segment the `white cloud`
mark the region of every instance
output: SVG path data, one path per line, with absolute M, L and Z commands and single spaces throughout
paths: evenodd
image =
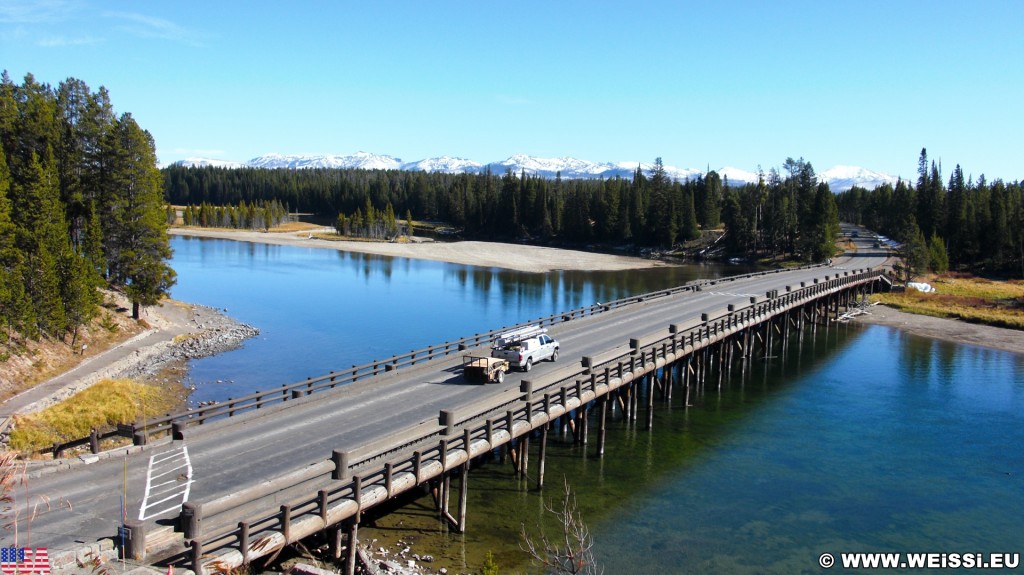
M 70 13 L 78 8 L 81 3 L 76 0 L 6 0 L 0 3 L 0 23 L 28 24 L 47 23 L 65 20 Z
M 54 47 L 77 46 L 97 44 L 103 42 L 103 39 L 90 36 L 86 36 L 73 38 L 60 36 L 50 36 L 36 40 L 36 45 L 49 48 Z
M 125 12 L 106 12 L 103 16 L 123 22 L 117 29 L 142 38 L 153 38 L 169 40 L 193 46 L 202 46 L 201 39 L 196 33 L 168 20 L 139 13 Z

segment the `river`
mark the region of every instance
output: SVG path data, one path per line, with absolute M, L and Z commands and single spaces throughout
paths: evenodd
M 671 404 L 657 400 L 653 430 L 615 420 L 610 429 L 604 458 L 555 435 L 548 444 L 547 485 L 542 493 L 497 462 L 474 468 L 470 475 L 468 532 L 451 534 L 423 496 L 359 532 L 362 538 L 391 546 L 400 538 L 453 572 L 478 572 L 487 551 L 493 552 L 503 573 L 535 571 L 519 547 L 521 528 L 533 535 L 556 528 L 542 507 L 559 497 L 563 476 L 568 481 L 595 540 L 595 554 L 607 573 L 820 573 L 819 555 L 855 552 L 1021 553 L 1024 526 L 1024 356 L 919 338 L 886 327 L 847 325 L 809 332 L 784 355 L 753 362 L 718 389 L 711 386 L 685 406 L 678 392 Z M 194 401 L 220 399 L 567 309 L 740 270 L 699 266 L 624 272 L 531 274 L 341 252 L 175 237 L 176 299 L 225 308 L 231 315 L 264 331 L 237 351 L 191 363 Z

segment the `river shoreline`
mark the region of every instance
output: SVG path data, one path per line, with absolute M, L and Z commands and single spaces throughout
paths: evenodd
M 617 271 L 649 268 L 672 265 L 662 261 L 637 257 L 517 244 L 477 241 L 440 242 L 430 241 L 396 242 L 378 242 L 343 240 L 336 241 L 319 239 L 310 232 L 264 232 L 245 230 L 229 230 L 193 228 L 170 228 L 169 233 L 173 235 L 248 242 L 335 250 L 414 259 L 421 259 L 482 267 L 501 268 L 525 272 L 542 273 L 560 270 Z
M 148 329 L 83 361 L 71 369 L 39 384 L 5 401 L 2 407 L 7 414 L 28 414 L 37 412 L 64 400 L 102 380 L 124 378 L 166 386 L 179 386 L 184 384 L 185 367 L 188 360 L 211 356 L 237 348 L 247 339 L 259 334 L 258 328 L 240 322 L 228 316 L 220 310 L 197 304 L 190 304 L 167 299 L 158 305 L 143 309 Z
M 239 230 L 214 230 L 194 228 L 171 228 L 170 233 L 183 236 L 222 239 L 279 245 L 290 245 L 438 261 L 484 267 L 498 267 L 538 273 L 562 270 L 620 271 L 670 265 L 660 261 L 628 256 L 623 256 L 514 244 L 474 241 L 448 242 L 401 243 L 318 240 L 308 232 L 262 232 Z M 912 314 L 884 306 L 873 306 L 864 314 L 854 318 L 857 322 L 898 328 L 914 334 L 957 343 L 986 347 L 1024 354 L 1024 339 L 1020 331 L 964 322 L 957 320 Z
M 171 343 L 156 344 L 129 357 L 118 368 L 122 374 L 150 378 L 168 364 L 178 362 L 183 366 L 188 359 L 203 357 L 231 349 L 259 332 L 236 328 L 240 326 L 255 330 L 228 317 L 221 310 L 195 305 L 169 301 L 159 308 L 146 308 L 147 319 L 155 330 L 164 330 Z M 1017 331 L 965 323 L 955 320 L 915 315 L 882 306 L 871 306 L 866 314 L 854 319 L 862 323 L 893 327 L 918 335 L 964 344 L 999 349 L 1024 354 L 1024 337 Z M 416 561 L 415 565 L 425 570 L 431 569 L 420 561 L 421 557 L 408 553 L 409 542 L 394 546 L 375 541 L 370 544 L 379 559 L 390 559 L 393 567 L 409 567 L 409 561 Z M 525 248 L 524 253 L 539 249 L 547 255 L 549 248 L 497 244 L 489 249 L 519 258 L 517 248 Z M 290 240 L 276 242 L 229 237 L 232 232 L 201 234 L 180 234 L 286 245 L 304 245 Z M 309 240 L 315 248 L 348 249 L 330 245 L 335 242 Z M 615 258 L 621 257 L 573 252 L 562 257 L 572 259 L 577 254 Z M 649 267 L 659 263 L 621 256 L 624 260 L 641 260 Z M 251 233 L 272 240 L 278 234 Z M 435 252 L 437 258 L 425 257 L 421 259 L 442 259 L 443 252 Z M 478 265 L 471 261 L 455 261 L 467 265 Z M 418 257 L 394 253 L 395 257 Z M 633 269 L 596 267 L 587 269 Z M 524 255 L 523 258 L 538 258 L 538 255 Z M 174 330 L 179 334 L 191 334 L 178 338 Z M 378 244 L 386 248 L 395 244 Z M 425 544 L 424 551 L 432 551 Z
M 960 344 L 990 348 L 1024 355 L 1024 333 L 1016 330 L 966 322 L 954 319 L 942 318 L 909 313 L 883 305 L 876 305 L 868 308 L 866 313 L 855 317 L 854 321 L 859 323 L 883 326 L 899 329 L 914 335 Z

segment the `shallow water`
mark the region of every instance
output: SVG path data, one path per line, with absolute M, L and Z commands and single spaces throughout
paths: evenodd
M 249 340 L 238 350 L 191 362 L 188 377 L 197 388 L 190 398 L 195 402 L 239 396 L 456 339 L 572 309 L 675 286 L 700 278 L 720 277 L 749 271 L 741 266 L 701 265 L 663 267 L 623 272 L 556 272 L 541 274 L 322 249 L 175 236 L 171 240 L 178 279 L 171 293 L 175 299 L 225 309 L 230 316 L 261 329 L 260 337 Z
M 636 425 L 617 421 L 610 429 L 604 459 L 595 458 L 592 451 L 549 439 L 545 490 L 537 493 L 533 478 L 523 481 L 512 476 L 510 465 L 490 464 L 470 472 L 468 534 L 453 534 L 433 515 L 429 496 L 380 522 L 384 530 L 361 530 L 363 537 L 387 542 L 396 535 L 389 525 L 415 526 L 416 547 L 431 548 L 451 569 L 476 572 L 490 549 L 504 571 L 535 571 L 519 547 L 521 526 L 536 535 L 545 516 L 541 505 L 559 499 L 562 477 L 568 480 L 595 541 L 596 554 L 606 573 L 820 573 L 817 558 L 822 552 L 1021 552 L 1024 516 L 1024 357 L 913 337 L 888 328 L 847 326 L 823 331 L 766 365 L 755 362 L 745 375 L 736 374 L 721 391 L 708 389 L 685 410 L 678 390 L 671 406 L 657 399 L 653 432 L 644 430 L 644 412 Z M 557 534 L 557 526 L 548 520 L 543 529 Z
M 922 339 L 884 327 L 841 326 L 820 331 L 769 362 L 754 362 L 720 389 L 709 387 L 685 409 L 678 389 L 671 405 L 657 400 L 653 432 L 644 430 L 644 413 L 637 424 L 611 423 L 604 459 L 593 456 L 596 425 L 591 426 L 591 445 L 584 450 L 553 434 L 549 439 L 546 490 L 536 492 L 533 479 L 513 478 L 510 466 L 491 462 L 470 472 L 467 534 L 450 534 L 425 496 L 359 532 L 364 540 L 415 540 L 414 551 L 438 557 L 433 566 L 478 573 L 486 551 L 493 551 L 503 573 L 534 571 L 518 544 L 522 525 L 535 534 L 545 517 L 543 503 L 559 496 L 563 476 L 568 479 L 596 543 L 596 552 L 607 573 L 820 573 L 816 558 L 823 552 L 1021 552 L 1024 518 L 1024 358 L 1019 355 Z M 227 309 L 231 315 L 264 331 L 237 351 L 190 363 L 190 378 L 199 386 L 191 400 L 222 399 L 556 312 L 742 270 L 702 266 L 622 272 L 530 274 L 441 263 L 309 249 L 179 237 L 172 240 L 179 279 L 174 298 Z M 536 472 L 537 445 L 534 441 L 531 471 Z

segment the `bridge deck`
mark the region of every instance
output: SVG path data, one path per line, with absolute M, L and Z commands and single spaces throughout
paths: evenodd
M 628 352 L 630 339 L 666 332 L 670 323 L 684 326 L 699 325 L 702 314 L 722 315 L 730 303 L 740 309 L 749 305 L 752 297 L 763 299 L 767 292 L 805 283 L 853 269 L 871 268 L 883 263 L 882 253 L 838 258 L 832 267 L 805 269 L 716 282 L 699 291 L 651 299 L 622 308 L 552 326 L 548 332 L 561 342 L 559 362 L 538 364 L 530 374 L 511 372 L 502 384 L 483 385 L 465 382 L 461 375 L 461 355 L 455 354 L 410 366 L 320 393 L 185 429 L 191 475 L 175 476 L 173 480 L 188 484 L 188 500 L 209 501 L 264 484 L 268 493 L 274 492 L 274 478 L 322 465 L 334 450 L 363 453 L 407 442 L 425 430 L 437 430 L 439 412 L 446 409 L 461 413 L 478 412 L 488 406 L 519 399 L 522 380 L 553 381 L 579 370 L 582 356 L 600 357 Z M 37 506 L 31 525 L 32 545 L 50 547 L 51 555 L 114 536 L 121 524 L 121 497 L 127 490 L 126 507 L 128 519 L 139 519 L 146 488 L 150 459 L 180 448 L 181 442 L 161 441 L 143 448 L 123 449 L 88 465 L 74 465 L 66 472 L 40 474 L 30 479 L 31 493 L 49 498 L 49 506 Z M 150 503 L 144 516 L 151 532 L 176 521 L 178 498 L 165 512 Z M 19 530 L 26 532 L 29 502 L 20 501 Z

